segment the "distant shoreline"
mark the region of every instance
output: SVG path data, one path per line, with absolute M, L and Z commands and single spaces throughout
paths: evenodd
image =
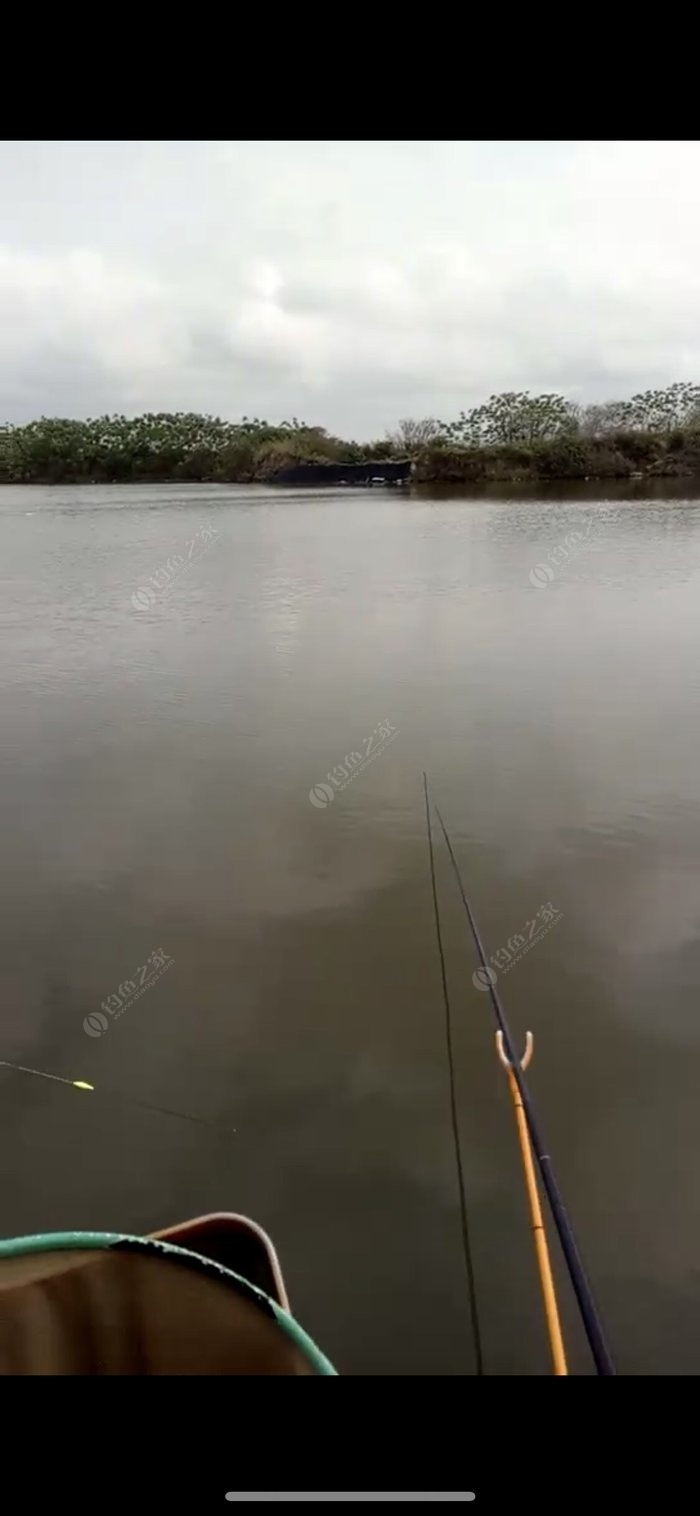
M 700 484 L 700 466 L 684 471 L 674 468 L 627 472 L 581 474 L 494 470 L 479 472 L 471 468 L 460 471 L 421 468 L 409 482 L 409 490 L 440 485 L 447 493 L 460 488 L 501 487 L 511 486 L 578 485 L 652 485 L 655 481 Z M 280 496 L 292 489 L 319 490 L 344 488 L 353 495 L 363 490 L 363 485 L 351 483 L 344 486 L 321 478 L 313 482 L 298 483 L 271 476 L 264 478 L 222 478 L 204 474 L 186 478 L 176 474 L 157 478 L 145 474 L 124 478 L 92 477 L 65 475 L 58 479 L 49 475 L 18 479 L 0 477 L 0 488 L 39 488 L 153 487 L 210 485 L 223 489 L 233 486 L 278 488 Z M 389 488 L 380 484 L 377 489 Z
M 700 386 L 683 383 L 603 406 L 576 407 L 561 396 L 506 392 L 452 422 L 407 419 L 382 439 L 361 443 L 329 435 L 323 427 L 306 425 L 296 420 L 275 424 L 256 418 L 233 422 L 194 413 L 151 413 L 137 417 L 105 416 L 84 420 L 45 417 L 23 425 L 0 425 L 0 484 L 70 485 L 131 484 L 298 484 L 310 488 L 324 483 L 373 486 L 378 475 L 388 484 L 461 485 L 630 481 L 700 478 Z

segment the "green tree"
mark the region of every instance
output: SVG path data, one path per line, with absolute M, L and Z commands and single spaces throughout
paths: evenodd
M 446 433 L 450 440 L 474 447 L 492 447 L 505 444 L 530 443 L 576 432 L 576 419 L 574 409 L 564 397 L 554 394 L 532 395 L 528 392 L 505 392 L 490 397 L 489 401 L 467 413 L 462 412 L 457 422 L 446 428 Z

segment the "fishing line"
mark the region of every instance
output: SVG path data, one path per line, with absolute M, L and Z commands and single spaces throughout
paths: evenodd
M 153 1104 L 108 1088 L 99 1091 L 106 1096 L 157 1114 L 203 1126 L 221 1135 L 229 1135 L 237 1129 L 223 1127 L 198 1116 Z M 17 1072 L 54 1081 L 82 1091 L 97 1092 L 95 1086 L 83 1080 L 75 1080 L 46 1071 L 37 1069 L 0 1059 L 0 1067 L 5 1067 Z
M 477 1375 L 484 1374 L 483 1355 L 467 1209 L 456 1098 L 456 1089 L 452 1037 L 452 1023 L 439 911 L 427 777 L 423 772 L 431 880 L 437 943 L 440 963 L 445 1014 L 445 1026 L 450 1096 L 451 1117 L 460 1206 L 463 1252 L 467 1282 Z
M 576 1298 L 578 1303 L 587 1337 L 598 1373 L 607 1376 L 615 1375 L 616 1371 L 607 1344 L 602 1324 L 585 1271 L 575 1238 L 554 1173 L 550 1156 L 546 1149 L 535 1112 L 514 1046 L 502 1004 L 493 982 L 493 971 L 488 964 L 482 940 L 464 888 L 457 860 L 439 808 L 434 806 L 449 853 L 462 899 L 485 974 L 497 1024 L 502 1033 L 508 1060 L 522 1101 L 530 1137 Z

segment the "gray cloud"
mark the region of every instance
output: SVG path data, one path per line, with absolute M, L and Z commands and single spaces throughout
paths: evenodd
M 0 257 L 0 418 L 19 421 L 42 413 L 83 415 L 101 410 L 206 409 L 234 418 L 245 412 L 277 419 L 294 414 L 357 437 L 377 434 L 407 412 L 450 416 L 499 388 L 557 388 L 579 399 L 596 399 L 679 378 L 700 379 L 700 145 L 691 143 L 362 143 L 9 143 L 0 147 L 0 192 L 3 208 Z

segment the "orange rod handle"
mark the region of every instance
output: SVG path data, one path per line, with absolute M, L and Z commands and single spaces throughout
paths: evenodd
M 512 1069 L 504 1054 L 502 1035 L 499 1031 L 496 1037 L 497 1049 L 502 1063 L 506 1067 L 510 1091 L 514 1106 L 532 1225 L 533 1236 L 553 1364 L 553 1374 L 567 1376 L 568 1371 L 558 1307 L 534 1166 L 528 1128 L 520 1094 Z M 528 1032 L 528 1043 L 523 1065 L 529 1062 L 532 1050 L 532 1037 Z

